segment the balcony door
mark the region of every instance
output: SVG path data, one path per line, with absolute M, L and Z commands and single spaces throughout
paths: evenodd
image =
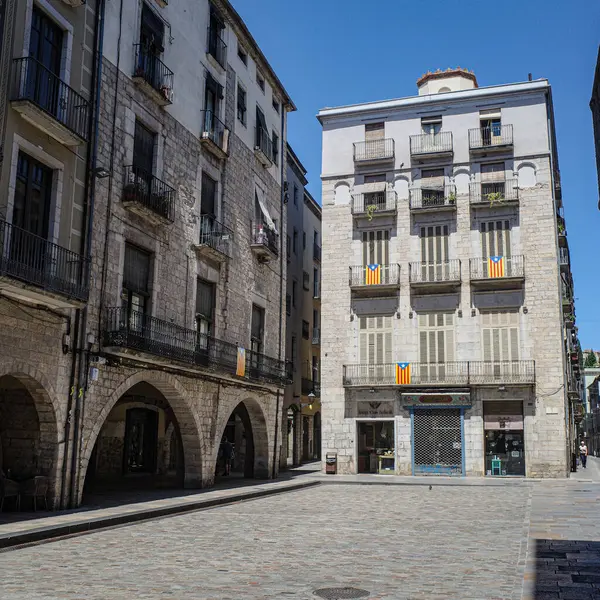
M 449 225 L 433 225 L 420 227 L 421 255 L 421 280 L 424 282 L 444 281 L 449 279 L 449 264 L 448 260 L 449 248 Z
M 216 137 L 219 132 L 217 130 L 217 121 L 220 111 L 220 104 L 223 97 L 223 87 L 214 79 L 210 73 L 207 73 L 206 76 L 204 105 L 205 109 L 204 118 L 204 132 L 209 134 L 209 136 L 215 143 L 220 144 L 220 140 Z
M 421 183 L 422 207 L 443 206 L 445 202 L 445 183 L 444 168 L 439 168 L 437 169 L 422 169 L 421 174 Z
M 215 284 L 199 278 L 197 280 L 196 309 L 197 352 L 200 362 L 208 364 L 210 345 L 211 339 L 214 334 L 214 321 L 215 309 L 216 289 Z
M 135 124 L 134 139 L 133 164 L 132 175 L 135 181 L 127 183 L 131 183 L 135 184 L 135 192 L 138 200 L 147 206 L 151 206 L 153 202 L 152 197 L 153 191 L 154 149 L 155 151 L 156 134 L 140 122 L 136 120 Z M 156 206 L 157 211 L 161 208 Z
M 392 316 L 378 316 L 376 317 L 360 317 L 359 322 L 359 351 L 360 375 L 361 379 L 367 378 L 369 384 L 388 383 L 393 380 L 394 374 L 393 363 L 393 341 Z
M 454 359 L 455 338 L 454 333 L 454 315 L 450 313 L 426 313 L 419 315 L 419 373 L 420 383 L 437 382 L 442 382 L 449 376 L 447 363 L 452 363 Z
M 253 304 L 252 307 L 251 334 L 251 368 L 259 372 L 262 367 L 262 359 L 264 339 L 264 333 L 265 313 L 264 309 Z
M 122 292 L 121 298 L 122 302 L 122 316 L 121 327 L 126 327 L 129 332 L 146 337 L 150 333 L 146 315 L 149 309 L 150 289 L 150 271 L 151 255 L 144 250 L 130 244 L 126 244 Z
M 483 277 L 489 277 L 488 266 L 488 258 L 495 256 L 500 256 L 504 257 L 504 268 L 506 276 L 510 276 L 512 264 L 511 259 L 511 243 L 510 220 L 497 220 L 480 223 L 480 228 L 483 265 Z
M 511 375 L 513 367 L 518 369 L 519 353 L 519 310 L 506 310 L 504 311 L 481 311 L 482 327 L 482 340 L 484 367 L 485 371 L 483 375 L 503 378 Z
M 142 77 L 156 89 L 160 89 L 163 83 L 160 79 L 161 73 L 159 58 L 164 50 L 164 24 L 158 16 L 144 3 L 142 9 L 142 13 L 140 29 L 140 51 L 138 55 L 138 59 L 137 70 Z
M 32 13 L 31 32 L 29 50 L 29 57 L 34 60 L 29 61 L 26 81 L 27 89 L 27 97 L 51 114 L 57 117 L 60 106 L 60 77 L 63 39 L 64 31 L 44 13 L 34 6 Z
M 381 283 L 389 283 L 389 230 L 376 230 L 374 231 L 364 231 L 362 240 L 363 252 L 363 267 L 372 264 L 378 264 L 383 266 L 381 270 Z

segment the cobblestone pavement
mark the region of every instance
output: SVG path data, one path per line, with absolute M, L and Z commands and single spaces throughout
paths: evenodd
M 525 598 L 595 599 L 593 577 L 600 572 L 600 551 L 591 543 L 600 541 L 600 519 L 595 518 L 600 485 L 591 478 L 581 481 L 503 483 L 495 485 L 437 485 L 433 478 L 432 487 L 409 485 L 328 485 L 105 531 L 0 554 L 0 599 L 72 600 L 155 599 L 251 600 L 280 598 L 313 599 L 316 588 L 350 586 L 369 590 L 371 600 L 435 599 L 454 600 L 520 599 L 525 579 Z M 577 574 L 561 570 L 571 562 L 578 563 Z M 568 549 L 575 549 L 579 556 L 574 558 Z M 586 541 L 574 547 L 563 544 Z

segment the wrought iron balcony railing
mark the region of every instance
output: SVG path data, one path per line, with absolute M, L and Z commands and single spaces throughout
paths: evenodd
M 504 180 L 502 181 L 476 182 L 470 184 L 469 194 L 471 204 L 486 204 L 490 206 L 501 205 L 505 203 L 518 201 L 519 197 L 518 190 L 518 180 Z
M 264 158 L 264 160 L 270 163 L 273 163 L 273 148 L 272 141 L 269 135 L 268 131 L 261 127 L 255 127 L 255 150 L 261 153 Z
M 469 129 L 469 147 L 471 150 L 476 149 L 486 149 L 496 147 L 504 147 L 513 145 L 513 127 L 511 123 L 506 125 L 493 125 L 489 127 Z
M 401 378 L 396 378 L 397 363 L 375 364 L 359 364 L 343 365 L 343 385 L 347 387 L 359 386 L 389 386 L 462 385 L 511 384 L 530 384 L 535 382 L 535 361 L 460 361 L 440 363 L 427 363 L 417 362 L 411 363 L 405 368 Z
M 88 281 L 89 267 L 89 260 L 78 254 L 0 219 L 0 276 L 7 276 L 38 288 L 82 301 L 87 300 L 89 291 Z
M 267 225 L 261 224 L 253 226 L 252 239 L 252 244 L 255 246 L 261 246 L 267 249 L 275 255 L 279 256 L 279 235 L 272 230 Z
M 353 215 L 367 215 L 371 218 L 383 213 L 394 212 L 397 210 L 397 194 L 394 190 L 387 191 L 371 192 L 356 194 L 352 195 L 352 202 L 351 209 Z
M 419 284 L 440 283 L 457 281 L 461 281 L 461 263 L 459 259 L 453 259 L 446 261 L 437 263 L 431 262 L 411 262 L 409 265 L 409 282 L 415 284 Z
M 559 264 L 562 266 L 569 266 L 569 252 L 567 248 L 565 247 L 560 247 L 559 250 Z
M 428 134 L 414 135 L 410 136 L 410 149 L 411 155 L 444 154 L 453 152 L 453 141 L 452 132 L 440 132 L 433 134 Z
M 318 243 L 314 242 L 313 245 L 313 260 L 319 262 L 321 261 L 321 247 Z
M 217 148 L 221 150 L 223 154 L 227 154 L 228 150 L 229 131 L 222 121 L 219 120 L 213 111 L 205 110 L 201 112 L 202 131 L 201 136 L 202 140 L 210 140 Z
M 349 283 L 351 287 L 358 287 L 363 286 L 367 287 L 390 286 L 400 285 L 400 265 L 396 264 L 388 265 L 359 265 L 350 267 L 350 278 Z M 370 268 L 375 266 L 375 269 Z
M 513 278 L 522 278 L 525 276 L 524 269 L 524 258 L 521 254 L 520 255 L 505 256 L 486 258 L 474 258 L 470 259 L 470 276 L 471 280 L 487 280 Z
M 386 138 L 382 139 L 372 140 L 354 143 L 354 162 L 367 162 L 393 159 L 395 154 L 395 144 L 393 138 Z
M 212 215 L 202 215 L 200 219 L 200 223 L 199 246 L 207 246 L 227 257 L 231 257 L 231 251 L 233 240 L 233 231 L 218 221 Z
M 88 101 L 38 61 L 31 57 L 13 59 L 12 74 L 11 101 L 28 101 L 53 118 L 84 141 L 89 140 L 88 124 L 90 107 Z
M 142 206 L 168 221 L 174 222 L 175 189 L 171 187 L 151 174 L 138 167 L 128 165 L 125 169 L 125 183 L 122 197 L 124 203 L 135 203 Z
M 422 180 L 420 188 L 414 188 L 410 189 L 409 206 L 411 210 L 428 209 L 432 209 L 445 207 L 452 208 L 456 208 L 456 189 L 454 184 L 448 184 L 437 186 L 428 186 L 426 182 Z
M 321 340 L 320 333 L 320 328 L 314 327 L 312 333 L 312 344 L 315 345 L 319 345 Z
M 188 364 L 195 367 L 224 369 L 232 376 L 236 374 L 238 358 L 238 346 L 164 320 L 158 319 L 140 312 L 131 311 L 126 308 L 109 308 L 106 313 L 103 329 L 104 346 L 125 348 Z M 285 362 L 250 350 L 245 349 L 245 371 L 244 378 L 267 381 L 276 384 L 286 384 L 289 380 L 289 371 Z
M 207 51 L 218 63 L 221 67 L 226 68 L 227 60 L 227 46 L 219 34 L 219 31 L 214 27 L 208 27 L 208 46 Z
M 151 49 L 142 44 L 134 44 L 135 54 L 134 72 L 133 77 L 141 79 L 157 92 L 164 98 L 164 102 L 168 104 L 172 103 L 173 97 L 173 82 L 174 74 L 160 59 Z

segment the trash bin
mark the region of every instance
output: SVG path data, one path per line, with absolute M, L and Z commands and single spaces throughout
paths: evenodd
M 326 453 L 326 474 L 337 474 L 337 453 Z

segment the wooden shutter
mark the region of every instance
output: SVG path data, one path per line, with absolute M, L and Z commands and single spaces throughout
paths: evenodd
M 365 124 L 365 140 L 368 141 L 384 139 L 385 135 L 385 126 L 383 122 L 378 123 Z
M 504 162 L 498 162 L 494 163 L 482 164 L 480 168 L 481 170 L 481 181 L 484 182 L 504 181 L 505 177 L 505 167 Z
M 391 317 L 361 317 L 359 324 L 359 362 L 362 364 L 385 364 L 393 362 L 393 350 L 392 321 Z
M 483 360 L 492 362 L 507 361 L 514 361 L 519 360 L 519 314 L 517 310 L 509 311 L 486 311 L 481 313 L 482 319 Z
M 510 224 L 509 220 L 498 220 L 496 221 L 484 222 L 480 225 L 482 249 L 482 256 L 485 260 L 491 256 L 498 256 L 511 257 L 510 228 Z
M 419 315 L 419 361 L 422 363 L 442 363 L 454 361 L 454 334 L 453 313 L 426 313 Z
M 374 264 L 389 265 L 389 230 L 377 230 L 375 231 L 367 231 L 363 232 L 363 265 Z

